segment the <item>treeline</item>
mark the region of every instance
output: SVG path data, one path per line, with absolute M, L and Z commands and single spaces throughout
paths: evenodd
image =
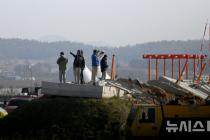
M 200 52 L 201 40 L 176 41 L 167 41 L 151 42 L 142 44 L 138 44 L 130 46 L 129 45 L 125 46 L 117 47 L 99 47 L 76 42 L 63 41 L 59 42 L 41 42 L 33 40 L 11 39 L 0 39 L 0 57 L 1 61 L 6 61 L 11 59 L 31 60 L 44 61 L 53 66 L 51 67 L 57 68 L 54 62 L 57 58 L 59 56 L 59 52 L 62 51 L 69 57 L 69 65 L 71 66 L 73 59 L 69 54 L 70 51 L 75 52 L 79 49 L 83 49 L 86 61 L 86 63 L 90 68 L 91 64 L 91 55 L 93 49 L 99 49 L 104 51 L 108 56 L 108 63 L 111 64 L 111 58 L 112 54 L 115 54 L 117 62 L 118 74 L 121 77 L 128 78 L 131 74 L 131 78 L 139 77 L 141 75 L 146 75 L 147 61 L 142 59 L 143 54 L 150 53 L 150 54 L 155 53 L 163 54 L 168 53 L 181 53 L 185 54 L 190 53 L 195 53 L 199 54 L 201 53 L 208 54 L 208 41 L 204 41 L 204 46 L 202 51 Z M 162 67 L 160 67 L 161 72 Z
M 200 40 L 178 41 L 167 41 L 153 42 L 141 44 L 137 44 L 132 46 L 114 47 L 113 48 L 107 47 L 100 47 L 88 45 L 81 43 L 64 41 L 60 42 L 50 42 L 52 43 L 45 42 L 41 42 L 33 40 L 11 39 L 0 39 L 0 55 L 2 59 L 2 57 L 9 58 L 13 57 L 21 59 L 45 59 L 49 57 L 53 57 L 58 55 L 58 54 L 61 50 L 67 52 L 71 51 L 75 51 L 78 49 L 83 49 L 87 56 L 91 55 L 94 48 L 102 49 L 110 55 L 114 53 L 115 53 L 118 58 L 119 58 L 119 62 L 123 61 L 124 62 L 129 62 L 134 59 L 142 58 L 142 55 L 146 53 L 200 53 L 199 50 L 200 50 L 201 42 Z M 206 40 L 204 47 L 203 52 L 206 52 L 208 49 L 207 41 Z

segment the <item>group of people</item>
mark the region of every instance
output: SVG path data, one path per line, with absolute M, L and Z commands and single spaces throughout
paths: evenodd
M 93 83 L 94 86 L 96 83 L 96 79 L 99 67 L 100 66 L 102 74 L 101 80 L 102 79 L 106 79 L 106 72 L 108 68 L 107 59 L 107 55 L 102 51 L 97 50 L 93 50 L 92 59 L 92 73 L 91 80 Z M 83 53 L 83 50 L 77 50 L 77 53 L 75 54 L 71 52 L 70 53 L 74 58 L 73 67 L 74 75 L 74 79 L 76 84 L 84 84 L 84 79 L 83 72 L 85 68 L 85 61 Z M 65 56 L 64 58 L 64 52 L 60 52 L 60 56 L 57 60 L 57 63 L 59 67 L 59 77 L 60 83 L 65 83 L 66 81 L 66 71 L 68 60 Z
M 108 67 L 107 61 L 107 57 L 106 53 L 105 55 L 103 51 L 95 50 L 93 50 L 92 59 L 92 75 L 91 79 L 93 83 L 94 86 L 96 82 L 95 79 L 96 81 L 97 72 L 98 74 L 99 60 L 101 59 L 100 63 L 102 75 L 101 79 L 106 79 L 106 71 Z M 102 57 L 103 55 L 103 59 Z

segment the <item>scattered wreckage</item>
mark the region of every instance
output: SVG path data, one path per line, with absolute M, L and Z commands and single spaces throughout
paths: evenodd
M 63 84 L 50 82 L 42 82 L 42 94 L 46 95 L 61 96 L 81 97 L 90 98 L 104 98 L 117 97 L 124 98 L 142 103 L 151 104 L 180 104 L 184 105 L 189 104 L 204 104 L 208 102 L 208 98 L 210 93 L 210 87 L 207 83 L 199 86 L 195 86 L 192 82 L 178 81 L 180 82 L 176 83 L 177 80 L 168 77 L 162 76 L 157 80 L 152 80 L 145 83 L 141 82 L 138 80 L 125 79 L 111 80 L 110 79 L 104 80 L 99 80 L 97 86 L 94 86 L 90 83 L 82 85 L 78 85 L 73 83 L 67 83 Z

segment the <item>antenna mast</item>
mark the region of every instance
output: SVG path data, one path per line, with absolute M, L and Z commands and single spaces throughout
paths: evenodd
M 203 34 L 201 45 L 200 50 L 200 54 L 199 54 L 201 57 L 203 49 L 204 45 L 205 37 L 208 24 L 208 20 L 207 18 L 207 22 L 206 22 Z M 196 70 L 196 76 L 199 70 L 199 63 L 201 65 L 200 70 L 201 72 L 202 68 L 203 63 L 202 65 L 203 62 L 202 61 L 204 60 L 205 62 L 205 58 L 202 60 L 203 59 L 198 59 Z M 194 82 L 196 80 L 194 77 Z
M 208 61 L 209 65 L 208 70 L 208 81 L 210 85 L 210 23 L 209 25 L 209 48 Z

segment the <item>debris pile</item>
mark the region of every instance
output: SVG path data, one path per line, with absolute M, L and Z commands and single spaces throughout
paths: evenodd
M 210 86 L 206 83 L 205 83 L 198 85 L 195 84 L 191 81 L 180 81 L 176 82 L 178 81 L 165 76 L 161 77 L 157 80 L 153 80 L 149 81 L 146 83 L 144 83 L 138 80 L 126 79 L 119 79 L 115 81 L 107 82 L 108 84 L 110 83 L 113 85 L 117 85 L 118 89 L 119 88 L 125 89 L 125 94 L 129 94 L 133 97 L 132 98 L 128 98 L 140 103 L 153 104 L 178 104 L 182 105 L 193 104 L 197 104 L 201 105 L 205 104 L 209 102 L 208 100 L 210 93 Z

